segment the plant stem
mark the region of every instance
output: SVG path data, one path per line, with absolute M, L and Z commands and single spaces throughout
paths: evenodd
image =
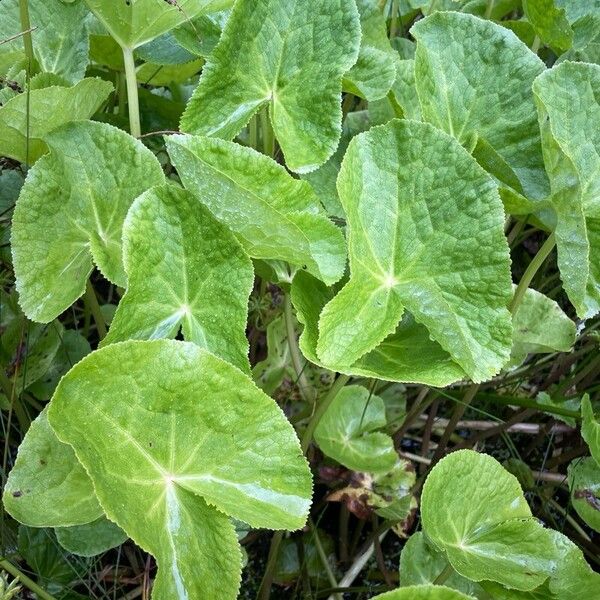
M 445 567 L 433 581 L 433 585 L 441 585 L 446 582 L 448 578 L 452 575 L 453 569 L 449 562 L 448 562 Z
M 547 239 L 529 264 L 519 283 L 509 306 L 509 310 L 514 315 L 521 302 L 535 275 L 553 249 L 556 243 L 555 233 L 552 233 Z
M 302 438 L 301 448 L 305 454 L 310 445 L 315 430 L 322 417 L 333 401 L 339 392 L 349 380 L 349 376 L 340 374 L 331 387 L 327 395 L 318 405 L 315 412 L 309 422 Z
M 311 520 L 310 520 L 309 524 L 313 534 L 313 537 L 318 554 L 330 584 L 333 589 L 337 588 L 338 584 L 333 573 L 320 539 L 317 528 Z M 342 595 L 337 593 L 332 595 L 335 600 L 343 600 Z
M 485 13 L 485 19 L 490 19 L 494 8 L 495 2 L 495 0 L 488 0 L 488 1 Z
M 88 279 L 86 286 L 85 303 L 88 307 L 94 319 L 96 326 L 99 338 L 101 340 L 107 335 L 107 326 L 99 304 L 91 281 Z
M 141 135 L 141 130 L 139 109 L 138 88 L 134 58 L 132 48 L 122 47 L 125 68 L 125 72 L 127 87 L 127 92 L 130 127 L 130 132 L 133 137 L 139 138 Z
M 269 119 L 267 106 L 260 113 L 260 118 L 263 147 L 263 153 L 270 157 L 274 157 L 275 151 L 275 140 L 273 130 Z
M 23 34 L 25 52 L 30 70 L 34 61 L 33 45 L 32 43 L 31 28 L 28 5 L 28 0 L 19 0 L 20 23 Z
M 532 44 L 531 49 L 533 53 L 537 54 L 540 48 L 541 44 L 541 39 L 536 35 Z
M 283 538 L 283 531 L 276 531 L 272 537 L 266 567 L 257 595 L 257 600 L 269 600 L 272 585 L 275 572 L 275 568 L 280 544 Z
M 9 561 L 5 559 L 0 559 L 0 567 L 17 579 L 32 592 L 35 593 L 40 600 L 56 600 L 53 596 L 48 593 L 31 579 L 23 573 Z
M 284 301 L 284 316 L 289 349 L 292 361 L 297 377 L 299 390 L 302 398 L 306 401 L 312 403 L 315 401 L 313 390 L 304 372 L 304 367 L 302 363 L 302 358 L 298 346 L 294 324 L 294 320 L 290 295 L 286 293 Z
M 389 38 L 391 40 L 395 38 L 397 34 L 398 30 L 398 17 L 399 9 L 398 0 L 393 0 L 391 10 L 391 20 Z

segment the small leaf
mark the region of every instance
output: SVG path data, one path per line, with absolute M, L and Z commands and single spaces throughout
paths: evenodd
M 590 399 L 588 394 L 585 394 L 582 399 L 581 406 L 583 421 L 581 428 L 581 432 L 582 436 L 588 445 L 590 449 L 591 454 L 598 464 L 600 465 L 600 423 L 596 420 Z
M 182 118 L 181 131 L 230 139 L 237 135 L 261 106 L 268 104 L 271 122 L 289 168 L 299 173 L 310 172 L 326 162 L 336 149 L 341 131 L 341 96 L 342 76 L 357 61 L 360 39 L 360 25 L 358 12 L 354 0 L 299 0 L 283 3 L 279 0 L 237 0 L 225 26 L 220 41 L 208 60 L 199 84 Z
M 561 352 L 569 352 L 576 340 L 576 326 L 567 316 L 556 302 L 542 294 L 532 289 L 528 289 L 513 317 L 513 346 L 511 356 L 511 365 L 521 364 L 528 354 L 536 353 Z
M 254 278 L 251 261 L 231 232 L 216 220 L 206 208 L 188 192 L 170 185 L 151 189 L 139 197 L 130 208 L 123 229 L 123 258 L 128 284 L 127 290 L 119 305 L 104 344 L 131 339 L 156 339 L 176 336 L 181 326 L 185 339 L 209 350 L 244 371 L 249 372 L 248 343 L 245 333 L 248 310 L 248 301 Z
M 344 76 L 343 81 L 344 89 L 369 101 L 381 99 L 389 92 L 396 77 L 396 63 L 398 59 L 398 54 L 392 47 L 388 38 L 386 22 L 376 0 L 357 0 L 356 2 L 359 12 L 362 35 L 357 62 Z
M 421 504 L 421 514 L 424 531 L 437 547 L 444 551 L 452 567 L 460 574 L 474 581 L 492 580 L 518 590 L 533 590 L 544 582 L 554 571 L 559 557 L 551 533 L 533 518 L 517 479 L 509 473 L 492 457 L 467 450 L 452 453 L 437 464 L 430 473 L 424 485 Z
M 46 408 L 32 423 L 19 448 L 15 464 L 9 475 L 3 494 L 3 504 L 8 513 L 21 523 L 34 527 L 63 527 L 88 523 L 101 516 L 102 512 L 95 495 L 92 483 L 70 446 L 59 441 L 48 422 Z
M 432 339 L 439 343 L 474 381 L 482 381 L 495 375 L 507 360 L 510 351 L 511 323 L 507 306 L 511 296 L 508 248 L 503 231 L 504 213 L 493 182 L 460 145 L 452 138 L 429 125 L 410 121 L 395 120 L 357 136 L 349 145 L 338 179 L 338 191 L 347 217 L 350 264 L 350 280 L 334 299 L 326 305 L 320 317 L 317 353 L 324 364 L 336 370 L 347 368 L 376 347 L 396 329 L 406 309 L 427 328 Z M 485 254 L 479 250 L 483 245 L 489 250 Z
M 468 596 L 460 592 L 445 586 L 431 585 L 423 585 L 421 586 L 413 586 L 400 588 L 396 590 L 384 593 L 373 597 L 373 600 L 475 600 L 472 596 Z
M 566 16 L 564 9 L 557 7 L 555 0 L 523 0 L 523 8 L 526 18 L 530 22 L 541 41 L 556 50 L 559 54 L 565 52 L 572 46 L 573 40 L 573 31 Z
M 578 459 L 572 462 L 569 466 L 568 473 L 569 485 L 571 493 L 571 501 L 573 506 L 579 515 L 590 527 L 596 531 L 600 531 L 600 467 L 594 459 L 589 458 Z
M 600 312 L 600 142 L 593 126 L 600 118 L 600 65 L 564 62 L 537 78 L 533 87 L 538 107 L 545 159 L 551 182 L 552 194 L 551 203 L 556 213 L 556 240 L 558 252 L 558 263 L 565 290 L 579 317 L 588 318 Z M 574 106 L 580 107 L 575 112 Z
M 178 0 L 174 2 L 163 0 L 118 0 L 85 0 L 89 7 L 115 40 L 123 47 L 133 49 L 146 43 L 201 13 L 221 10 L 230 6 L 233 0 Z
M 315 440 L 324 453 L 349 469 L 374 473 L 379 472 L 387 472 L 393 468 L 398 458 L 391 437 L 379 430 L 386 426 L 385 404 L 379 396 L 373 395 L 364 387 L 353 385 L 344 387 L 337 395 L 320 420 L 314 434 Z
M 124 543 L 128 536 L 115 524 L 107 519 L 104 516 L 90 523 L 69 527 L 55 528 L 57 540 L 61 546 L 71 553 L 79 556 L 90 557 L 101 554 Z
M 41 89 L 36 89 L 15 96 L 0 108 L 0 155 L 9 157 L 21 162 L 32 164 L 48 151 L 47 143 L 50 138 L 49 133 L 56 128 L 68 122 L 88 119 L 98 110 L 111 91 L 113 86 L 108 82 L 95 78 L 87 78 L 70 88 L 57 86 Z
M 40 322 L 50 322 L 83 294 L 87 277 L 92 269 L 92 259 L 106 277 L 117 285 L 126 286 L 126 279 L 122 263 L 121 236 L 123 221 L 133 200 L 147 189 L 164 181 L 162 170 L 155 156 L 139 142 L 122 131 L 108 125 L 94 122 L 80 122 L 66 125 L 54 131 L 45 138 L 51 150 L 50 154 L 42 158 L 30 171 L 14 211 L 12 234 L 12 252 L 21 307 L 28 318 Z
M 170 136 L 166 141 L 169 154 L 185 187 L 196 196 L 217 218 L 234 232 L 252 258 L 283 260 L 308 271 L 329 284 L 340 279 L 344 271 L 346 254 L 343 234 L 323 213 L 318 198 L 308 183 L 295 179 L 273 160 L 253 150 L 231 142 L 196 136 Z
M 527 197 L 536 200 L 543 199 L 549 191 L 542 156 L 539 131 L 531 87 L 534 80 L 545 68 L 543 62 L 522 43 L 512 32 L 499 25 L 470 15 L 449 12 L 436 14 L 417 23 L 410 31 L 417 40 L 415 64 L 416 83 L 424 120 L 449 133 L 469 149 L 473 141 L 482 138 L 498 153 L 515 172 Z
M 257 527 L 299 529 L 305 522 L 310 504 L 311 486 L 310 472 L 293 429 L 279 408 L 240 371 L 192 343 L 165 340 L 125 342 L 108 346 L 86 357 L 61 380 L 50 406 L 50 421 L 61 439 L 71 444 L 92 479 L 101 504 L 108 518 L 118 524 L 136 543 L 156 557 L 159 568 L 153 594 L 154 599 L 191 598 L 236 598 L 240 574 L 240 555 L 235 531 L 226 513 Z M 102 387 L 97 386 L 97 372 L 112 374 Z

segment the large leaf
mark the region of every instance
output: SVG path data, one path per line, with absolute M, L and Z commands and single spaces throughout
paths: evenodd
M 565 314 L 557 303 L 544 295 L 530 288 L 526 292 L 521 303 L 513 316 L 513 346 L 511 356 L 511 364 L 515 365 L 523 362 L 527 355 L 531 353 L 568 352 L 572 347 L 576 338 L 576 327 L 574 322 Z
M 240 557 L 234 528 L 224 512 L 256 527 L 299 529 L 305 522 L 310 503 L 311 475 L 292 427 L 274 402 L 254 386 L 250 379 L 231 365 L 191 343 L 166 340 L 114 343 L 81 360 L 60 382 L 49 410 L 50 420 L 60 439 L 71 444 L 93 481 L 98 498 L 108 518 L 118 524 L 137 544 L 157 557 L 159 568 L 153 595 L 155 599 L 192 598 L 236 598 L 240 574 Z M 98 373 L 111 373 L 99 388 Z
M 375 596 L 372 600 L 474 600 L 473 596 L 469 596 L 445 586 L 424 585 L 422 586 L 413 586 L 401 588 L 396 590 Z
M 355 0 L 359 11 L 362 34 L 359 55 L 356 63 L 344 76 L 344 88 L 353 93 L 370 101 L 382 98 L 388 93 L 396 77 L 396 63 L 398 59 L 398 54 L 392 47 L 388 38 L 386 23 L 377 0 Z
M 260 107 L 267 104 L 274 131 L 289 167 L 299 173 L 310 172 L 325 162 L 336 149 L 341 131 L 341 95 L 342 75 L 356 62 L 360 40 L 359 16 L 354 0 L 237 0 L 219 43 L 209 58 L 198 86 L 182 118 L 181 131 L 230 139 L 236 136 Z
M 348 468 L 356 471 L 375 472 L 388 472 L 393 468 L 398 458 L 391 437 L 380 430 L 387 425 L 384 400 L 378 396 L 371 394 L 362 386 L 353 385 L 344 387 L 337 395 L 321 418 L 314 433 L 315 440 L 324 453 Z
M 231 5 L 232 0 L 178 0 L 174 2 L 166 0 L 85 0 L 89 7 L 118 43 L 123 47 L 133 49 L 145 43 L 174 28 L 201 13 L 221 10 Z
M 458 573 L 474 581 L 492 580 L 518 590 L 529 591 L 541 585 L 554 571 L 559 557 L 550 531 L 545 529 L 532 515 L 517 479 L 509 473 L 492 457 L 469 450 L 453 452 L 434 467 L 424 485 L 421 506 L 421 514 L 424 531 L 437 547 L 444 551 L 449 562 Z
M 318 199 L 308 183 L 295 179 L 273 160 L 253 150 L 231 142 L 195 136 L 172 136 L 166 139 L 168 151 L 185 187 L 195 195 L 216 217 L 233 231 L 252 258 L 283 260 L 304 269 L 330 284 L 340 279 L 344 271 L 346 251 L 342 233 L 323 213 Z
M 531 87 L 535 77 L 545 70 L 544 64 L 510 31 L 499 25 L 470 15 L 451 13 L 437 13 L 417 23 L 410 31 L 418 41 L 415 61 L 416 83 L 424 119 L 454 136 L 470 150 L 482 138 L 513 169 L 526 196 L 532 199 L 543 199 L 549 191 L 541 152 L 539 131 Z
M 23 524 L 36 527 L 64 527 L 88 523 L 101 516 L 102 512 L 95 495 L 92 483 L 70 446 L 59 441 L 48 422 L 46 408 L 33 422 L 20 445 L 15 464 L 9 475 L 3 494 L 3 504 L 8 513 Z
M 600 466 L 600 424 L 596 418 L 595 419 L 593 408 L 588 395 L 585 393 L 581 403 L 583 422 L 582 421 L 581 432 L 582 436 L 588 445 L 590 449 L 591 454 L 598 464 Z
M 589 456 L 588 458 L 578 459 L 571 463 L 568 470 L 569 484 L 571 495 L 571 501 L 573 506 L 581 518 L 592 528 L 597 531 L 600 531 L 600 467 L 596 461 Z
M 539 38 L 546 44 L 553 48 L 559 53 L 567 51 L 571 46 L 573 42 L 573 31 L 568 20 L 564 9 L 556 6 L 555 0 L 523 0 L 523 7 L 526 18 L 530 22 Z
M 600 65 L 564 62 L 540 76 L 535 82 L 533 87 L 538 107 L 546 163 L 551 182 L 552 193 L 551 202 L 556 212 L 557 220 L 555 231 L 558 251 L 558 264 L 565 289 L 580 318 L 588 318 L 600 311 L 600 134 L 596 125 L 600 118 Z
M 66 123 L 90 118 L 100 107 L 112 90 L 112 85 L 108 82 L 94 78 L 88 78 L 70 88 L 57 86 L 41 89 L 33 89 L 26 93 L 19 94 L 0 107 L 0 154 L 22 162 L 33 163 L 48 150 L 46 143 L 49 132 Z
M 353 364 L 346 367 L 337 365 L 336 369 L 344 374 L 372 377 L 391 381 L 421 383 L 438 387 L 443 387 L 466 377 L 465 373 L 437 343 L 431 339 L 429 333 L 425 327 L 415 321 L 412 315 L 406 313 L 395 331 L 379 344 L 375 349 L 361 357 Z M 304 356 L 312 363 L 323 366 L 322 362 L 317 355 L 318 327 L 319 317 L 325 305 L 333 299 L 333 294 L 324 284 L 302 270 L 296 274 L 292 284 L 292 301 L 297 311 L 297 318 L 304 326 L 299 345 Z
M 44 72 L 58 74 L 71 83 L 75 83 L 84 77 L 88 61 L 89 46 L 86 19 L 88 12 L 84 3 L 80 1 L 68 3 L 61 0 L 28 0 L 30 23 L 33 29 L 32 40 L 34 55 L 40 69 Z M 0 5 L 0 42 L 21 32 L 21 26 L 19 14 L 19 0 L 1 0 Z M 0 56 L 7 50 L 17 51 L 20 55 L 25 56 L 23 37 L 19 36 L 10 42 L 7 49 L 0 45 Z
M 50 154 L 42 158 L 30 171 L 14 211 L 12 234 L 12 252 L 21 306 L 28 318 L 45 323 L 56 317 L 83 294 L 87 278 L 92 269 L 92 260 L 109 280 L 121 286 L 127 285 L 122 263 L 121 237 L 123 222 L 133 200 L 151 186 L 161 184 L 165 178 L 155 156 L 139 142 L 122 131 L 108 125 L 94 122 L 80 122 L 66 125 L 54 131 L 45 138 L 51 150 Z
M 115 547 L 120 545 L 126 541 L 127 535 L 115 524 L 103 516 L 98 519 L 90 523 L 68 527 L 57 528 L 55 531 L 59 544 L 68 551 L 79 556 L 89 557 L 101 554 Z
M 335 298 L 326 305 L 320 318 L 317 353 L 323 362 L 337 369 L 349 366 L 376 347 L 397 328 L 405 310 L 410 311 L 416 320 L 426 326 L 432 338 L 442 346 L 473 380 L 482 381 L 495 375 L 507 360 L 510 352 L 512 326 L 507 306 L 511 295 L 508 248 L 503 232 L 504 213 L 494 183 L 460 145 L 451 137 L 427 124 L 396 120 L 357 136 L 349 145 L 338 179 L 340 198 L 347 217 L 351 279 Z
M 119 305 L 104 343 L 134 339 L 154 339 L 175 336 L 181 327 L 185 339 L 207 349 L 249 373 L 248 344 L 245 334 L 248 309 L 248 299 L 254 280 L 252 263 L 232 233 L 214 218 L 208 210 L 190 193 L 171 185 L 151 189 L 140 196 L 131 207 L 123 228 L 123 258 L 129 286 Z

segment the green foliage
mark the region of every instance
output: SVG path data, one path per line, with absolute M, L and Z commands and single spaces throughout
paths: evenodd
M 600 531 L 600 467 L 594 459 L 590 457 L 575 461 L 569 466 L 569 485 L 571 493 L 571 501 L 576 511 L 587 524 L 596 531 Z
M 127 539 L 127 535 L 115 524 L 103 516 L 98 519 L 89 523 L 67 527 L 62 527 L 55 530 L 57 540 L 61 546 L 70 552 L 77 555 L 87 557 L 95 556 L 120 545 Z

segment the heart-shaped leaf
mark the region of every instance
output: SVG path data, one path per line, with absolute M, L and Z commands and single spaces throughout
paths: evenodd
M 600 466 L 600 423 L 596 420 L 591 402 L 588 394 L 585 394 L 582 399 L 581 406 L 583 420 L 581 428 L 581 432 L 582 436 L 588 445 L 592 456 Z
M 33 89 L 28 92 L 16 95 L 0 108 L 0 154 L 25 163 L 33 164 L 37 159 L 48 151 L 46 143 L 49 139 L 49 133 L 56 128 L 68 122 L 88 119 L 97 111 L 113 89 L 109 82 L 94 78 L 88 78 L 71 87 L 54 86 L 41 89 Z
M 421 514 L 424 531 L 437 547 L 444 551 L 451 566 L 460 574 L 474 581 L 490 580 L 518 590 L 529 591 L 541 585 L 555 570 L 559 555 L 550 531 L 545 529 L 532 515 L 517 479 L 509 473 L 492 457 L 469 450 L 452 452 L 433 468 L 424 485 L 421 504 Z
M 350 366 L 336 366 L 337 371 L 350 375 L 372 377 L 391 381 L 421 383 L 438 387 L 443 387 L 466 377 L 465 373 L 437 343 L 431 339 L 428 331 L 424 326 L 416 322 L 412 315 L 406 313 L 395 331 L 381 342 L 375 349 L 367 353 Z M 298 344 L 304 356 L 314 364 L 325 366 L 317 355 L 318 327 L 319 317 L 326 304 L 332 300 L 334 293 L 321 282 L 307 273 L 300 271 L 295 276 L 292 285 L 291 299 L 296 309 L 299 322 L 305 326 Z
M 569 485 L 571 493 L 571 501 L 573 506 L 581 518 L 592 528 L 597 531 L 600 531 L 600 466 L 592 457 L 582 459 L 577 459 L 570 464 L 568 471 Z
M 224 9 L 231 5 L 233 0 L 106 0 L 85 0 L 85 2 L 118 43 L 125 48 L 134 49 L 200 14 Z
M 413 586 L 401 588 L 396 590 L 375 596 L 372 600 L 476 600 L 471 596 L 469 596 L 445 586 L 424 585 L 422 586 Z
M 391 436 L 379 431 L 387 425 L 384 401 L 378 396 L 371 394 L 363 386 L 353 385 L 344 387 L 337 395 L 321 418 L 314 432 L 315 440 L 324 453 L 348 468 L 356 471 L 373 472 L 388 472 L 393 468 L 398 458 Z
M 185 339 L 205 348 L 243 370 L 249 372 L 248 343 L 245 333 L 248 309 L 248 299 L 254 280 L 252 263 L 232 233 L 224 226 L 190 193 L 171 185 L 151 189 L 140 196 L 131 207 L 123 228 L 123 258 L 128 284 L 127 290 L 119 305 L 104 344 L 132 339 L 154 339 L 175 336 L 181 327 Z
M 396 78 L 396 63 L 399 57 L 396 51 L 392 47 L 388 38 L 386 22 L 376 0 L 356 0 L 360 16 L 360 22 L 362 34 L 360 48 L 357 62 L 344 76 L 343 83 L 346 90 L 370 101 L 377 100 L 384 97 L 389 91 Z
M 136 543 L 157 557 L 159 568 L 153 594 L 154 599 L 193 598 L 235 599 L 239 583 L 240 558 L 235 531 L 225 513 L 256 527 L 296 529 L 304 525 L 310 504 L 311 476 L 294 431 L 277 405 L 237 369 L 192 343 L 164 340 L 114 343 L 86 357 L 61 380 L 49 409 L 50 421 L 59 438 L 71 445 L 93 481 L 98 498 L 108 518 L 118 524 Z M 111 373 L 111 377 L 98 388 L 98 373 Z
M 172 136 L 166 139 L 168 151 L 185 187 L 196 196 L 215 216 L 235 233 L 250 256 L 254 258 L 283 260 L 308 271 L 329 284 L 340 279 L 344 271 L 346 254 L 343 234 L 324 214 L 317 197 L 309 184 L 291 177 L 284 168 L 271 159 L 253 150 L 231 142 L 196 136 Z
M 474 381 L 486 380 L 496 374 L 508 359 L 511 345 L 511 319 L 507 307 L 511 294 L 508 247 L 503 233 L 504 213 L 494 183 L 460 145 L 451 137 L 428 124 L 396 120 L 357 136 L 350 144 L 338 178 L 338 189 L 347 220 L 351 279 L 322 312 L 319 322 L 318 356 L 328 366 L 346 368 L 375 348 L 396 329 L 406 308 Z
M 30 171 L 15 208 L 12 227 L 12 253 L 21 307 L 30 319 L 41 322 L 50 322 L 83 294 L 87 278 L 92 269 L 92 260 L 107 278 L 118 285 L 126 286 L 126 278 L 122 263 L 121 236 L 123 223 L 128 210 L 134 199 L 148 188 L 163 183 L 165 177 L 155 156 L 139 142 L 124 132 L 106 124 L 91 122 L 79 122 L 66 125 L 54 131 L 45 138 L 51 150 L 50 154 L 42 158 Z
M 544 198 L 548 192 L 548 184 L 541 151 L 539 131 L 531 87 L 534 80 L 545 68 L 544 63 L 509 30 L 497 24 L 470 15 L 443 11 L 418 22 L 410 31 L 417 40 L 415 63 L 416 84 L 424 119 L 455 137 L 470 150 L 482 137 L 515 172 L 526 196 L 536 200 Z
M 600 65 L 565 62 L 546 72 L 535 81 L 533 88 L 538 106 L 544 153 L 552 190 L 551 203 L 556 213 L 556 226 L 555 231 L 558 254 L 558 263 L 565 290 L 579 317 L 588 318 L 600 311 L 600 138 L 591 123 L 596 123 L 600 118 Z
M 299 173 L 311 172 L 325 162 L 335 152 L 341 132 L 341 98 L 342 76 L 356 62 L 361 35 L 359 17 L 354 0 L 237 0 L 225 26 L 219 43 L 209 58 L 198 86 L 181 120 L 181 131 L 233 139 L 262 105 L 268 104 L 271 122 L 289 168 Z
M 19 448 L 16 461 L 9 475 L 3 494 L 3 504 L 8 513 L 21 523 L 35 527 L 64 527 L 88 523 L 100 517 L 102 512 L 95 495 L 92 483 L 70 446 L 59 441 L 48 421 L 46 408 L 32 423 Z
M 56 538 L 60 545 L 68 551 L 79 556 L 90 557 L 101 554 L 124 543 L 128 536 L 114 523 L 104 516 L 90 523 L 69 527 L 55 528 Z

